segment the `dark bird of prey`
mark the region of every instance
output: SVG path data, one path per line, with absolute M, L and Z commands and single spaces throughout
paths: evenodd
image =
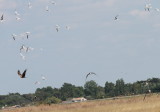
M 86 80 L 88 77 L 88 76 L 94 74 L 95 75 L 97 74 L 93 72 L 89 72 L 86 76 Z
M 27 69 L 26 68 L 22 74 L 21 75 L 20 70 L 17 71 L 19 72 L 17 72 L 21 79 L 22 78 L 27 78 L 25 77 Z
M 118 16 L 120 15 L 116 15 L 114 19 L 114 20 L 118 20 Z

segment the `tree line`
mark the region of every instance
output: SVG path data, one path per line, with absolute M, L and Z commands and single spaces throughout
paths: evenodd
M 69 83 L 65 83 L 59 88 L 53 88 L 49 86 L 48 87 L 38 88 L 36 89 L 35 93 L 23 94 L 22 95 L 18 93 L 10 93 L 7 95 L 0 95 L 0 107 L 2 107 L 6 105 L 8 106 L 19 105 L 23 106 L 27 105 L 46 104 L 59 103 L 66 100 L 70 98 L 80 97 L 84 97 L 88 99 L 88 100 L 97 99 L 107 98 L 111 97 L 122 96 L 127 96 L 131 95 L 144 94 L 148 92 L 148 90 L 151 90 L 152 93 L 159 92 L 160 92 L 160 79 L 158 78 L 150 78 L 150 79 L 138 81 L 131 83 L 125 83 L 123 79 L 117 79 L 115 83 L 107 81 L 103 87 L 99 85 L 94 81 L 93 80 L 89 81 L 87 81 L 84 85 L 84 87 L 80 86 L 76 86 Z

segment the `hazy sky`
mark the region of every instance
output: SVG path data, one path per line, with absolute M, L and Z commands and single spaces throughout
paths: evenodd
M 26 1 L 18 0 L 0 0 L 0 16 L 4 13 L 4 22 L 0 23 L 0 77 L 0 94 L 7 94 L 12 92 L 27 93 L 31 93 L 35 92 L 36 88 L 40 88 L 50 86 L 58 88 L 61 87 L 64 82 L 70 83 L 77 86 L 84 86 L 86 73 L 94 72 L 98 75 L 88 77 L 88 80 L 95 80 L 99 85 L 104 86 L 105 82 L 108 81 L 115 82 L 118 78 L 123 78 L 125 82 L 134 82 L 138 80 L 144 80 L 148 78 L 157 77 L 159 78 L 160 74 L 160 21 L 160 12 L 156 11 L 155 8 L 160 8 L 160 1 L 138 0 L 55 0 L 56 5 L 52 4 L 50 0 L 24 0 Z M 20 48 L 22 45 L 29 46 L 35 49 L 27 53 L 22 52 L 26 57 L 25 62 L 20 56 Z M 12 34 L 18 35 L 26 32 L 30 32 L 29 39 L 24 38 L 20 38 L 13 41 Z M 27 71 L 27 79 L 20 79 L 17 73 L 18 68 L 22 72 L 25 68 Z M 150 12 L 144 10 L 145 4 L 148 3 L 153 4 Z M 15 9 L 19 14 L 20 20 L 16 21 Z M 40 81 L 41 85 L 35 85 L 35 81 Z M 60 26 L 59 32 L 56 31 L 56 25 Z M 41 80 L 41 75 L 46 77 L 45 81 Z M 115 15 L 119 15 L 117 21 L 114 20 Z M 28 1 L 32 6 L 31 10 L 28 7 Z M 66 30 L 66 26 L 70 26 L 70 30 Z M 45 10 L 48 5 L 49 11 Z

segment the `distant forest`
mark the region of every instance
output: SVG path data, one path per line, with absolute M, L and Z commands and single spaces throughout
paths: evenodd
M 22 94 L 22 95 L 18 93 L 10 93 L 7 95 L 0 95 L 0 107 L 6 106 L 21 105 L 21 106 L 32 105 L 45 104 L 60 103 L 69 99 L 77 97 L 84 97 L 88 99 L 89 100 L 96 99 L 100 99 L 112 97 L 121 96 L 127 96 L 131 95 L 144 94 L 150 91 L 153 93 L 160 92 L 160 79 L 158 78 L 153 78 L 142 81 L 138 81 L 133 83 L 125 83 L 123 79 L 117 79 L 115 83 L 109 82 L 107 81 L 104 86 L 104 87 L 98 85 L 95 81 L 91 80 L 92 81 L 87 81 L 84 85 L 84 87 L 80 86 L 76 86 L 69 83 L 65 83 L 59 88 L 53 88 L 49 86 L 47 87 L 41 88 L 37 88 L 35 92 L 36 93 Z

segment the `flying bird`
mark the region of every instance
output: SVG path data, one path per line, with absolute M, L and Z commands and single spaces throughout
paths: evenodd
M 5 21 L 4 20 L 4 16 L 3 13 L 0 19 L 1 22 Z
M 41 76 L 42 80 L 46 80 L 46 79 L 43 75 L 42 78 Z
M 19 16 L 20 15 L 17 11 L 16 9 L 14 12 L 16 16 Z
M 27 32 L 25 33 L 27 37 L 28 40 L 30 33 L 31 32 Z
M 55 1 L 52 0 L 51 3 L 54 5 L 56 5 Z
M 33 50 L 35 49 L 31 47 L 27 47 L 26 52 L 28 52 Z
M 25 60 L 25 56 L 21 53 L 20 54 L 21 58 L 24 60 Z
M 16 19 L 18 22 L 21 18 L 17 16 L 16 15 Z
M 27 52 L 34 50 L 35 49 L 31 47 L 27 47 L 23 45 L 22 45 L 20 49 L 20 54 L 22 51 Z
M 26 68 L 22 74 L 21 75 L 20 70 L 17 71 L 19 72 L 17 72 L 21 79 L 22 78 L 27 78 L 25 77 L 27 69 Z
M 159 12 L 160 12 L 160 9 L 159 8 L 155 8 L 156 11 Z
M 70 30 L 70 26 L 66 26 L 66 29 L 69 30 Z
M 145 95 L 143 99 L 144 102 L 145 99 L 147 94 L 150 93 L 151 93 L 151 91 L 149 85 L 149 81 L 146 81 L 144 87 L 147 89 Z
M 59 25 L 56 25 L 56 31 L 58 32 L 60 28 Z
M 145 11 L 150 11 L 151 7 L 152 8 L 151 4 L 146 4 L 145 7 Z
M 22 45 L 20 49 L 20 52 L 25 51 L 26 53 L 28 48 L 23 45 Z
M 49 7 L 47 5 L 45 10 L 48 11 L 49 11 Z
M 120 15 L 116 15 L 114 19 L 114 20 L 118 20 L 118 16 Z
M 12 38 L 15 40 L 17 36 L 18 35 L 12 34 Z
M 31 3 L 29 1 L 28 3 L 28 8 L 31 9 L 32 7 Z
M 86 81 L 88 77 L 88 76 L 94 74 L 92 75 L 96 75 L 97 74 L 93 72 L 89 72 L 86 76 Z
M 41 83 L 38 81 L 37 82 L 36 80 L 35 85 L 39 84 L 38 85 Z

